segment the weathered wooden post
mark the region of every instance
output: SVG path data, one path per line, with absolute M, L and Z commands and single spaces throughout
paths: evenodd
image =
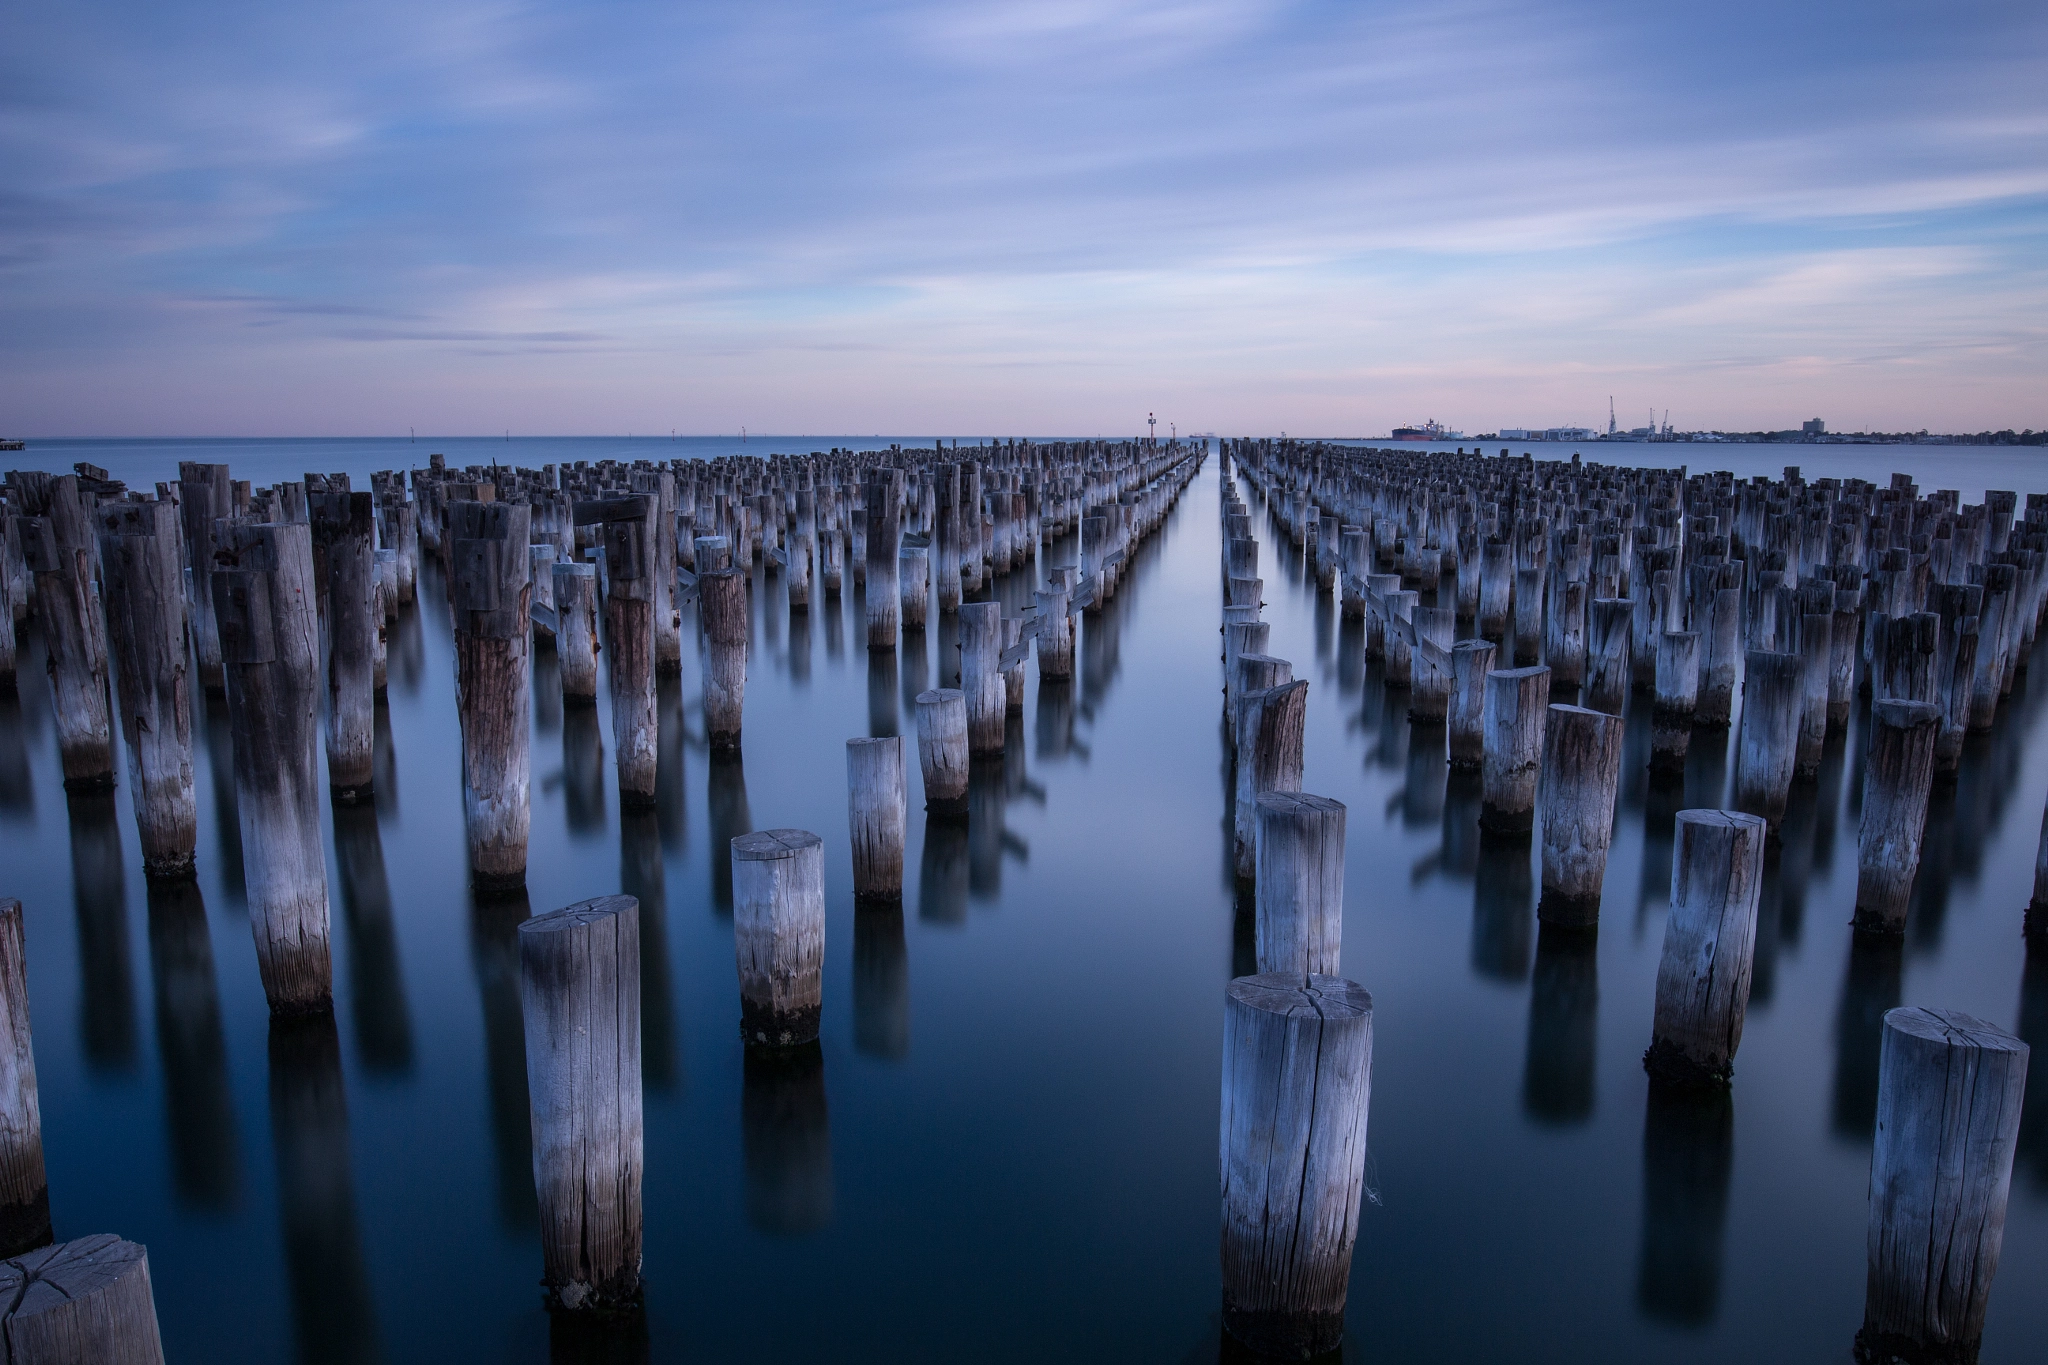
M 1858 878 L 1854 924 L 1860 931 L 1895 934 L 1903 932 L 1919 862 L 1934 771 L 1933 750 L 1940 717 L 1939 709 L 1928 703 L 1886 699 L 1872 703 L 1870 748 L 1866 757 L 1858 853 Z
M 37 1249 L 0 1263 L 0 1294 L 10 1306 L 4 1324 L 6 1358 L 13 1365 L 164 1365 L 146 1248 L 110 1234 L 96 1234 Z
M 518 934 L 534 1179 L 539 1206 L 546 1295 L 550 1308 L 572 1312 L 612 1313 L 637 1307 L 641 1291 L 643 1145 L 639 906 L 632 896 L 616 895 L 588 900 L 522 921 Z
M 565 705 L 594 705 L 597 697 L 598 679 L 596 617 L 597 578 L 595 564 L 584 562 L 557 562 L 552 570 L 557 625 L 556 630 L 557 666 Z
M 309 516 L 316 553 L 316 569 L 324 568 L 324 581 L 316 586 L 326 606 L 329 699 L 326 734 L 329 788 L 334 800 L 346 803 L 370 796 L 373 782 L 375 648 L 381 624 L 375 613 L 374 510 L 371 493 L 319 493 L 309 495 Z M 511 504 L 457 503 L 452 507 L 507 507 Z M 518 553 L 525 554 L 522 528 Z
M 895 647 L 899 630 L 900 592 L 897 578 L 900 558 L 900 470 L 880 468 L 871 471 L 866 493 L 866 607 L 868 647 L 872 650 Z
M 786 579 L 787 601 L 792 610 L 809 608 L 811 600 L 813 573 L 813 554 L 817 539 L 815 491 L 805 486 L 796 493 L 796 525 L 788 550 L 789 562 Z
M 1504 539 L 1487 538 L 1481 548 L 1480 594 L 1478 608 L 1477 628 L 1482 637 L 1500 642 L 1504 641 L 1509 623 L 1514 582 L 1514 555 L 1512 543 Z
M 2014 1152 L 2018 1140 L 2029 1055 L 2027 1044 L 1989 1024 L 1959 1012 L 1912 1007 L 1891 1009 L 1884 1017 L 1875 1139 L 1871 1161 L 1865 1319 L 1855 1341 L 1859 1365 L 1888 1365 L 1892 1362 L 1971 1362 L 1977 1359 L 1993 1277 L 1998 1267 Z
M 1589 708 L 1620 715 L 1631 685 L 1632 675 L 1631 651 L 1634 603 L 1628 598 L 1597 598 L 1592 601 L 1588 620 L 1586 704 Z
M 596 525 L 604 554 L 603 606 L 605 617 L 616 767 L 622 806 L 644 808 L 655 804 L 659 724 L 657 707 L 654 578 L 656 574 L 654 528 L 649 525 L 656 499 L 646 494 L 576 502 L 573 513 L 577 525 Z M 704 576 L 699 579 L 700 596 L 705 594 Z
M 1294 980 L 1339 974 L 1343 919 L 1346 808 L 1342 802 L 1297 791 L 1270 791 L 1257 795 L 1255 864 L 1257 971 L 1282 974 Z
M 193 876 L 197 818 L 192 746 L 191 696 L 186 661 L 184 577 L 176 506 L 163 500 L 110 504 L 99 511 L 101 561 L 106 592 L 105 609 L 145 873 L 154 879 Z M 0 620 L 0 633 L 12 636 L 13 622 Z
M 1074 631 L 1069 608 L 1069 587 L 1064 571 L 1054 571 L 1048 589 L 1035 592 L 1035 600 L 1038 608 L 1036 648 L 1041 681 L 1064 681 L 1073 677 Z
M 850 832 L 856 903 L 898 903 L 902 896 L 906 815 L 905 774 L 901 738 L 892 736 L 885 738 L 859 738 L 847 740 Z
M 1725 587 L 1713 592 L 1710 619 L 1705 629 L 1700 684 L 1695 713 L 1695 724 L 1721 729 L 1726 728 L 1732 718 L 1742 611 L 1742 593 L 1739 588 Z
M 528 538 L 531 509 L 525 503 L 458 501 L 448 507 L 457 666 L 457 695 L 463 747 L 463 796 L 471 875 L 479 891 L 502 891 L 524 886 L 530 825 L 531 642 Z
M 1668 770 L 1682 770 L 1688 751 L 1698 695 L 1700 636 L 1697 632 L 1663 631 L 1658 636 L 1652 726 L 1652 767 Z
M 1484 753 L 1486 680 L 1492 669 L 1496 648 L 1490 640 L 1475 639 L 1458 642 L 1452 649 L 1452 685 L 1448 713 L 1448 745 L 1450 766 L 1457 770 L 1477 771 L 1482 767 Z
M 211 579 L 214 563 L 214 521 L 233 515 L 229 467 L 225 464 L 180 462 L 178 503 L 181 516 L 193 639 L 201 685 L 207 692 L 218 694 L 223 687 L 220 645 L 214 615 Z
M 1372 1063 L 1372 1000 L 1363 987 L 1337 977 L 1274 973 L 1237 978 L 1227 987 L 1222 1092 L 1221 1144 L 1223 1322 L 1232 1337 L 1268 1357 L 1306 1359 L 1337 1349 L 1343 1337 L 1343 1313 L 1364 1177 Z
M 1303 767 L 1307 680 L 1296 680 L 1245 693 L 1239 700 L 1233 818 L 1234 831 L 1233 860 L 1238 880 L 1253 883 L 1256 872 L 1257 797 L 1269 791 L 1300 791 Z
M 1546 667 L 1538 666 L 1490 672 L 1486 678 L 1480 827 L 1492 834 L 1526 835 L 1533 829 L 1538 770 L 1543 756 L 1550 673 Z
M 1596 928 L 1618 790 L 1624 725 L 1619 717 L 1575 706 L 1552 705 L 1544 725 L 1539 799 L 1544 811 L 1542 838 L 1542 891 L 1538 916 L 1544 923 L 1575 928 Z
M 927 812 L 935 816 L 964 818 L 968 813 L 969 774 L 971 769 L 965 692 L 955 689 L 930 689 L 916 697 L 919 755 Z
M 24 925 L 20 901 L 0 898 L 0 1258 L 11 1257 L 51 1242 L 52 1228 L 41 1129 L 40 1108 L 27 987 Z M 0 628 L 11 629 L 11 623 L 0 623 Z
M 1450 651 L 1455 643 L 1456 609 L 1415 606 L 1412 611 L 1416 643 L 1411 661 L 1411 692 L 1409 714 L 1410 721 L 1443 721 L 1447 718 L 1454 678 Z
M 961 689 L 966 701 L 971 755 L 982 756 L 1000 754 L 1004 746 L 1004 722 L 1007 700 L 1000 664 L 1002 633 L 1000 603 L 993 602 L 963 604 L 959 612 Z
M 1767 830 L 1760 816 L 1725 811 L 1696 809 L 1677 813 L 1669 910 L 1657 979 L 1652 1042 L 1643 1061 L 1654 1082 L 1687 1087 L 1726 1086 L 1732 1074 L 1732 1060 L 1740 1041 L 1750 987 Z
M 213 585 L 227 691 L 245 885 L 262 981 L 273 1015 L 324 1013 L 332 1007 L 328 896 L 321 829 L 317 747 L 319 675 L 310 530 L 305 524 L 222 522 L 216 525 L 216 562 Z
M 1784 818 L 1793 776 L 1800 706 L 1798 655 L 1754 649 L 1747 651 L 1742 713 L 1738 733 L 1734 807 L 1740 811 L 1764 816 L 1774 834 Z
M 1024 703 L 1027 677 L 1026 667 L 1030 654 L 1030 637 L 1026 635 L 1026 623 L 1022 618 L 1010 617 L 1002 620 L 1000 625 L 1002 645 L 1000 673 L 1003 681 L 1006 713 L 1021 713 Z
M 899 564 L 901 595 L 901 624 L 906 630 L 926 626 L 928 613 L 929 563 L 928 550 L 920 547 L 906 547 L 901 552 Z
M 558 547 L 552 544 L 531 544 L 528 549 L 531 596 L 530 610 L 533 617 L 531 628 L 536 641 L 553 641 L 556 635 L 558 618 L 554 590 L 554 567 L 558 560 Z M 379 550 L 380 557 L 387 552 Z
M 800 829 L 777 829 L 739 836 L 731 842 L 734 896 L 734 930 L 742 1009 L 741 1034 L 748 1045 L 790 1047 L 814 1041 L 818 1034 L 825 930 L 823 848 L 820 837 Z
M 955 464 L 939 464 L 934 471 L 934 522 L 933 541 L 936 552 L 935 589 L 939 610 L 943 613 L 957 612 L 962 602 L 962 510 L 960 506 L 961 469 Z
M 724 750 L 738 750 L 741 742 L 748 649 L 747 577 L 743 569 L 733 568 L 699 575 L 700 608 L 708 643 L 708 659 L 703 682 L 705 725 L 712 747 Z
M 108 707 L 108 664 L 102 614 L 93 586 L 95 555 L 93 532 L 74 476 L 66 475 L 49 480 L 47 515 L 17 521 L 26 566 L 34 578 L 36 603 L 47 645 L 54 718 L 66 791 L 101 791 L 114 784 L 112 725 Z

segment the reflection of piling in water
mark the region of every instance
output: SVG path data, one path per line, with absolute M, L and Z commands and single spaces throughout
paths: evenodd
M 639 912 L 631 895 L 588 900 L 528 920 L 518 927 L 520 987 L 544 1269 L 543 1282 L 551 1309 L 611 1312 L 637 1304 L 641 1281 L 643 1156 Z
M 723 854 L 735 837 L 751 832 L 752 826 L 742 757 L 736 752 L 724 753 L 713 751 L 708 760 L 707 805 L 710 834 L 712 889 L 715 910 L 730 914 L 734 905 L 730 858 Z
M 927 814 L 919 878 L 919 918 L 927 923 L 965 924 L 970 875 L 969 831 L 965 822 L 937 814 Z
M 157 1038 L 164 1076 L 165 1114 L 174 1191 L 181 1202 L 216 1213 L 232 1209 L 239 1191 L 238 1136 L 213 954 L 203 898 L 196 881 L 152 882 L 148 889 L 149 938 Z
M 970 766 L 967 836 L 970 891 L 977 900 L 993 900 L 1000 896 L 1003 858 L 1007 838 L 1006 819 L 1008 791 L 1003 760 L 999 757 L 975 759 Z
M 1643 1211 L 1637 1267 L 1637 1304 L 1648 1317 L 1680 1326 L 1701 1327 L 1711 1324 L 1717 1313 L 1734 1136 L 1732 1097 L 1726 1091 L 1688 1092 L 1652 1085 L 1647 1099 L 1643 1143 Z
M 1876 1111 L 1884 1015 L 1901 1002 L 1904 940 L 1896 936 L 1853 933 L 1835 1025 L 1836 1055 L 1831 1107 L 1831 1130 L 1842 1139 L 1865 1144 L 1870 1140 Z
M 597 835 L 606 828 L 604 753 L 601 724 L 595 706 L 570 706 L 564 711 L 562 736 L 564 801 L 567 826 L 572 835 Z
M 868 734 L 877 737 L 892 737 L 899 732 L 896 694 L 899 674 L 897 654 L 894 649 L 877 647 L 869 651 L 867 670 Z
M 2048 941 L 2038 934 L 2028 939 L 2021 986 L 2016 1034 L 2033 1049 L 2048 1047 Z M 2048 1190 L 2048 1083 L 2029 1086 L 2015 1149 L 2018 1162 L 2031 1171 L 2036 1190 Z
M 930 668 L 927 626 L 921 625 L 904 631 L 900 662 L 900 696 L 902 709 L 914 715 L 917 696 L 928 688 Z
M 224 885 L 233 899 L 246 898 L 245 872 L 242 849 L 230 718 L 225 694 L 208 693 L 205 699 L 203 730 L 212 792 L 216 840 Z
M 1438 869 L 1446 875 L 1459 880 L 1471 880 L 1478 863 L 1481 839 L 1477 823 L 1481 787 L 1478 773 L 1468 770 L 1451 768 L 1444 779 L 1441 825 L 1442 839 L 1437 863 Z
M 381 1360 L 374 1301 L 363 1256 L 352 1177 L 348 1111 L 336 1028 L 331 1012 L 311 1016 L 272 1018 L 269 1039 L 269 1093 L 286 1266 L 301 1361 L 343 1364 Z
M 1598 997 L 1597 939 L 1591 931 L 1545 924 L 1539 931 L 1533 972 L 1523 1096 L 1523 1111 L 1531 1118 L 1547 1124 L 1572 1125 L 1587 1122 L 1594 1112 Z
M 1766 827 L 1761 817 L 1722 811 L 1693 810 L 1677 815 L 1670 905 L 1657 981 L 1653 1039 L 1643 1061 L 1654 1081 L 1678 1088 L 1722 1088 L 1728 1084 L 1743 1029 L 1752 971 L 1758 904 L 1763 880 Z
M 1046 680 L 1041 673 L 1034 724 L 1036 756 L 1042 761 L 1064 758 L 1074 750 L 1074 705 L 1073 684 L 1068 680 Z
M 495 1180 L 500 1218 L 508 1228 L 532 1227 L 535 1213 L 524 1031 L 519 993 L 518 926 L 529 914 L 530 904 L 523 891 L 504 897 L 474 900 L 470 913 L 471 953 L 483 1018 L 488 1108 L 495 1159 Z
M 1274 973 L 1234 979 L 1226 990 L 1222 1096 L 1222 1269 L 1224 1326 L 1239 1341 L 1268 1355 L 1300 1360 L 1338 1348 L 1364 1177 L 1372 1063 L 1372 1000 L 1362 988 L 1341 978 Z
M 901 898 L 894 902 L 859 905 L 855 916 L 852 977 L 855 1048 L 864 1054 L 892 1060 L 907 1055 L 909 1038 L 909 1000 L 908 969 Z
M 1446 729 L 1441 721 L 1415 721 L 1411 712 L 1411 729 L 1400 798 L 1403 828 L 1422 829 L 1435 825 L 1441 817 L 1448 769 L 1446 761 Z
M 1529 846 L 1520 840 L 1483 837 L 1478 842 L 1474 875 L 1474 906 L 1471 954 L 1473 970 L 1480 976 L 1506 982 L 1519 982 L 1529 977 L 1535 886 Z
M 2025 1043 L 1984 1022 L 1952 1010 L 1894 1009 L 1884 1019 L 1876 1140 L 1871 1161 L 1865 1319 L 1855 1341 L 1858 1362 L 1975 1361 L 1999 1256 L 2030 1051 Z
M 51 1241 L 52 1231 L 26 973 L 26 949 L 21 903 L 12 898 L 0 900 L 0 1257 L 12 1257 Z M 12 619 L 0 619 L 0 630 L 12 631 Z
M 333 808 L 335 849 L 344 919 L 349 937 L 353 1016 L 363 1063 L 372 1070 L 398 1074 L 408 1073 L 412 1064 L 412 1036 L 392 910 L 392 901 L 375 808 L 365 805 L 336 804 Z
M 89 1070 L 126 1072 L 136 1064 L 136 1023 L 121 837 L 116 821 L 114 795 L 102 791 L 67 793 L 71 855 L 81 979 L 79 999 L 82 1043 Z
M 801 1046 L 771 1050 L 747 1048 L 743 1062 L 741 1120 L 749 1222 L 758 1230 L 776 1236 L 798 1236 L 822 1230 L 832 1222 L 834 1201 L 829 1121 L 822 1051 L 815 1040 Z
M 639 970 L 637 1011 L 643 1026 L 640 1047 L 647 1085 L 658 1091 L 672 1090 L 678 1081 L 679 1068 L 674 1001 L 666 936 L 665 866 L 657 814 L 650 810 L 621 811 L 621 889 L 637 902 L 635 954 Z

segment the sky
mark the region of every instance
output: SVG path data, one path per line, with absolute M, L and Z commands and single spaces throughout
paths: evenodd
M 2048 428 L 2048 4 L 1724 0 L 1711 6 L 1567 0 L 904 0 L 900 3 L 498 3 L 11 0 L 0 45 L 0 436 L 731 433 L 1137 434 L 1150 411 L 1182 432 L 1362 436 L 1433 418 L 1466 432 L 1555 424 L 1642 426 L 1653 409 L 1682 429 L 1780 429 L 1819 415 L 1835 430 Z

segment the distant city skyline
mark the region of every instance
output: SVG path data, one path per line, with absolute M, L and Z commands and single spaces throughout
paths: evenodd
M 1143 434 L 1148 411 L 1186 431 L 1380 433 L 1433 418 L 1469 434 L 1534 424 L 1605 429 L 1611 393 L 1624 430 L 1666 413 L 1679 430 L 1790 431 L 1820 413 L 1830 431 L 1975 431 L 2048 426 L 2048 11 L 2037 4 L 1619 6 L 1583 1 L 1346 5 L 1257 0 L 1005 0 L 978 5 L 447 4 L 47 3 L 14 9 L 0 63 L 0 436 L 288 435 L 620 431 L 1094 431 Z

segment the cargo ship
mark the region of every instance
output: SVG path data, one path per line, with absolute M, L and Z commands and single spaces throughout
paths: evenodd
M 1422 442 L 1455 440 L 1462 439 L 1464 433 L 1443 427 L 1432 419 L 1419 426 L 1407 426 L 1394 428 L 1391 433 L 1391 440 Z

